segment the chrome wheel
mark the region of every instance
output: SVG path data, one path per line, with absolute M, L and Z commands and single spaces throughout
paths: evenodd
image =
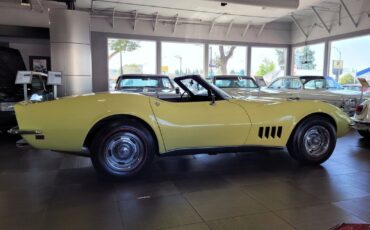
M 104 159 L 108 167 L 114 170 L 124 172 L 132 171 L 133 170 L 140 165 L 144 156 L 144 145 L 140 138 L 136 135 L 132 133 L 127 132 L 123 132 L 115 135 L 107 141 L 106 146 L 104 153 Z
M 312 127 L 307 130 L 304 136 L 304 143 L 305 149 L 308 155 L 315 158 L 320 157 L 326 154 L 329 148 L 330 140 L 330 134 L 328 129 L 322 126 L 318 125 Z

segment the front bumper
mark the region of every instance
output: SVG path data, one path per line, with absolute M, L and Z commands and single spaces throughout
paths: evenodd
M 352 119 L 351 127 L 357 130 L 370 131 L 370 122 L 359 121 L 354 119 Z

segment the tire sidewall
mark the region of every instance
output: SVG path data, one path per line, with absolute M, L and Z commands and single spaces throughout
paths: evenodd
M 147 167 L 151 162 L 153 160 L 154 154 L 153 150 L 155 149 L 153 138 L 146 128 L 139 124 L 140 123 L 134 124 L 130 122 L 129 124 L 125 123 L 116 123 L 108 126 L 99 131 L 97 135 L 93 141 L 91 157 L 92 158 L 92 162 L 97 171 L 107 176 L 115 178 L 126 178 L 133 177 L 137 175 L 147 168 Z M 115 170 L 107 165 L 104 152 L 108 141 L 115 135 L 122 132 L 126 132 L 131 133 L 135 135 L 139 138 L 143 145 L 143 149 L 144 153 L 141 161 L 139 165 L 130 171 L 123 171 Z
M 300 125 L 296 131 L 294 139 L 292 145 L 296 145 L 293 147 L 294 155 L 298 161 L 304 164 L 320 164 L 326 161 L 332 154 L 335 148 L 336 144 L 336 132 L 334 126 L 326 119 L 318 117 L 312 117 L 304 121 Z M 318 157 L 313 156 L 308 153 L 305 147 L 304 141 L 304 137 L 307 131 L 314 126 L 321 126 L 325 128 L 329 133 L 329 145 L 326 153 Z

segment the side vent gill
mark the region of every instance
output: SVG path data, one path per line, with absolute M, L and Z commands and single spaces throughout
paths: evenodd
M 265 139 L 273 138 L 274 140 L 275 136 L 277 138 L 281 138 L 282 134 L 282 126 L 277 126 L 279 127 L 273 126 L 271 127 L 260 127 L 258 133 L 259 138 L 267 138 Z

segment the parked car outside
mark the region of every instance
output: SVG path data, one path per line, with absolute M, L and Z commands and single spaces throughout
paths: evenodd
M 148 96 L 163 97 L 171 97 L 174 95 L 179 95 L 180 91 L 178 87 L 175 87 L 175 84 L 168 76 L 164 75 L 139 74 L 138 74 L 125 74 L 118 77 L 116 84 L 115 90 L 126 92 L 131 92 L 143 94 Z
M 358 130 L 359 134 L 365 138 L 365 139 L 370 140 L 370 100 L 368 100 L 357 106 L 355 116 L 351 119 L 353 119 L 354 125 L 353 127 L 357 130 Z
M 18 103 L 15 107 L 19 128 L 11 131 L 21 135 L 34 148 L 66 152 L 84 153 L 91 158 L 94 166 L 98 172 L 111 177 L 126 178 L 136 175 L 148 167 L 155 155 L 165 156 L 204 153 L 226 153 L 283 149 L 287 148 L 292 158 L 303 164 L 321 164 L 330 157 L 335 147 L 337 137 L 341 137 L 349 131 L 350 119 L 342 110 L 330 104 L 312 100 L 296 101 L 282 99 L 234 98 L 196 74 L 173 79 L 185 93 L 182 97 L 159 98 L 138 94 L 120 92 L 102 93 L 62 98 L 56 101 L 35 103 L 25 102 Z
M 261 88 L 260 96 L 269 96 L 282 98 L 299 99 L 319 100 L 330 103 L 342 109 L 351 116 L 354 114 L 356 105 L 360 102 L 361 96 L 360 92 L 348 90 L 344 90 L 343 87 L 330 77 L 318 76 L 286 76 L 275 79 L 269 86 Z
M 238 97 L 241 96 L 250 96 L 259 92 L 259 87 L 256 82 L 252 77 L 247 76 L 225 75 L 217 75 L 213 77 L 213 84 L 220 88 L 232 96 Z

